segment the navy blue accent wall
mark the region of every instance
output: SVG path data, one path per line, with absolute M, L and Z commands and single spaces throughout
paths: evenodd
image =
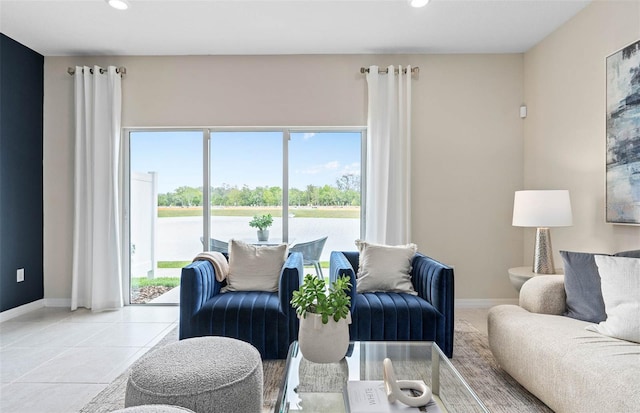
M 44 298 L 43 278 L 43 93 L 44 57 L 10 38 L 0 32 L 0 312 Z M 15 280 L 17 268 L 25 268 L 25 281 L 19 283 Z

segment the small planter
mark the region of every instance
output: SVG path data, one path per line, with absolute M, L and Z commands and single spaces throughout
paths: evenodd
M 258 241 L 268 241 L 269 235 L 269 230 L 259 230 L 258 229 L 257 234 Z
M 307 312 L 305 317 L 300 317 L 299 342 L 300 349 L 305 359 L 317 363 L 334 363 L 339 361 L 345 357 L 349 344 L 349 325 L 352 321 L 349 312 L 346 319 L 341 319 L 337 322 L 330 318 L 328 324 L 323 324 L 321 315 Z

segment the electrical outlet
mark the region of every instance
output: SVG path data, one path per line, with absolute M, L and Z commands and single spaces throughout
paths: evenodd
M 24 280 L 24 268 L 21 268 L 17 270 L 17 282 L 23 282 Z

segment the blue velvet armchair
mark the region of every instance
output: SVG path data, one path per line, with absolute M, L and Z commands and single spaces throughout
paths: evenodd
M 303 256 L 299 253 L 291 253 L 284 265 L 280 274 L 279 287 L 278 292 L 250 291 L 219 292 L 226 282 L 217 282 L 213 265 L 208 261 L 196 261 L 183 268 L 181 278 L 179 339 L 203 336 L 224 336 L 238 339 L 248 342 L 258 349 L 263 359 L 286 359 L 289 346 L 298 336 L 299 322 L 294 309 L 290 305 L 293 291 L 299 289 L 300 279 L 303 274 Z
M 452 357 L 453 349 L 454 315 L 454 272 L 452 268 L 419 253 L 415 255 L 412 261 L 411 281 L 418 295 L 390 292 L 376 292 L 356 293 L 357 280 L 356 276 L 359 265 L 359 252 L 334 252 L 330 255 L 330 276 L 332 281 L 343 275 L 350 277 L 353 287 L 351 291 L 351 303 L 352 323 L 350 327 L 350 340 L 355 341 L 435 341 L 447 357 Z

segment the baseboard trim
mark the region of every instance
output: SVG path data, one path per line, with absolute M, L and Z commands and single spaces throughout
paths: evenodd
M 490 308 L 497 305 L 509 304 L 514 305 L 518 305 L 519 300 L 516 298 L 512 299 L 456 299 L 454 305 L 458 308 Z
M 35 301 L 4 311 L 0 313 L 0 322 L 4 322 L 35 310 L 41 308 L 45 307 L 45 299 L 40 299 Z
M 71 303 L 71 299 L 69 298 L 45 298 L 45 307 L 69 307 L 70 309 Z

